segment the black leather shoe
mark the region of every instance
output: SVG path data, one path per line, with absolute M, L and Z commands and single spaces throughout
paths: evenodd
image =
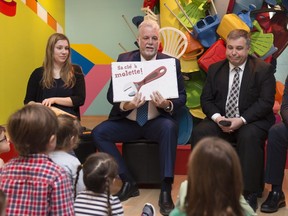
M 258 209 L 257 197 L 257 193 L 248 193 L 250 194 L 245 194 L 244 196 L 247 202 L 256 213 L 257 207 Z
M 268 196 L 266 200 L 262 203 L 261 208 L 261 212 L 270 213 L 277 212 L 279 208 L 284 207 L 286 205 L 285 200 L 285 196 L 283 192 L 281 190 L 280 192 L 276 191 L 271 191 Z
M 138 187 L 136 183 L 128 182 L 123 182 L 122 186 L 119 192 L 118 192 L 113 196 L 118 196 L 118 198 L 119 198 L 121 202 L 126 200 L 130 198 L 131 197 L 135 197 L 140 195 Z
M 160 208 L 160 213 L 163 215 L 169 215 L 169 214 L 174 208 L 175 207 L 171 196 L 171 193 L 169 193 L 165 191 L 161 191 L 158 204 Z

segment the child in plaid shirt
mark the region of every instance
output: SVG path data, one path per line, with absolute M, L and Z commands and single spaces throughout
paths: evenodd
M 56 164 L 49 158 L 48 154 L 55 149 L 56 143 L 56 134 L 58 126 L 57 118 L 53 111 L 48 107 L 36 104 L 33 104 L 25 106 L 10 116 L 8 121 L 7 130 L 11 143 L 13 143 L 20 156 L 7 162 L 0 170 L 0 188 L 7 196 L 8 204 L 7 202 L 6 215 L 56 215 L 67 216 L 74 215 L 73 204 L 73 196 L 72 185 L 64 169 Z

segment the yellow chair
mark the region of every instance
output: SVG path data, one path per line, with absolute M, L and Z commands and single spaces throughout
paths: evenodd
M 184 54 L 186 50 L 188 45 L 188 41 L 186 36 L 183 32 L 176 28 L 172 27 L 162 27 L 164 28 L 160 28 L 159 32 L 160 36 L 161 44 L 162 42 L 163 49 L 162 53 L 169 55 L 178 59 Z

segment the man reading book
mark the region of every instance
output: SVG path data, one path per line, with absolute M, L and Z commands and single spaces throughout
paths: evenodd
M 108 119 L 97 126 L 93 129 L 92 134 L 97 147 L 100 151 L 107 152 L 115 158 L 119 166 L 119 175 L 123 183 L 122 187 L 116 195 L 122 201 L 129 199 L 131 197 L 138 196 L 139 192 L 138 188 L 127 168 L 123 159 L 115 144 L 117 142 L 124 142 L 142 138 L 156 141 L 159 145 L 160 154 L 161 190 L 159 198 L 160 213 L 167 216 L 174 207 L 171 195 L 171 189 L 174 177 L 174 167 L 176 155 L 178 132 L 178 127 L 176 122 L 173 118 L 173 113 L 186 104 L 186 93 L 180 67 L 179 59 L 175 59 L 176 65 L 176 72 L 179 97 L 171 99 L 165 99 L 157 90 L 152 92 L 150 101 L 146 102 L 147 99 L 138 91 L 130 102 L 113 102 L 113 85 L 111 81 L 107 95 L 107 99 L 113 106 Z M 144 20 L 140 25 L 138 29 L 139 33 L 137 41 L 139 45 L 139 50 L 132 51 L 127 53 L 120 54 L 117 61 L 146 61 L 169 58 L 173 57 L 158 52 L 159 42 L 159 26 L 156 21 Z

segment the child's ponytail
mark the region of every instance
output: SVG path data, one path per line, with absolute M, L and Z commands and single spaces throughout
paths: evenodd
M 105 189 L 107 196 L 107 204 L 108 216 L 112 216 L 112 210 L 110 200 L 110 185 L 111 185 L 110 181 L 111 181 L 109 177 L 104 178 L 106 179 L 105 185 Z
M 76 198 L 77 194 L 77 189 L 76 191 L 78 181 L 79 179 L 80 172 L 82 169 L 83 168 L 83 164 L 79 165 L 77 168 L 76 177 L 74 185 L 74 200 Z

